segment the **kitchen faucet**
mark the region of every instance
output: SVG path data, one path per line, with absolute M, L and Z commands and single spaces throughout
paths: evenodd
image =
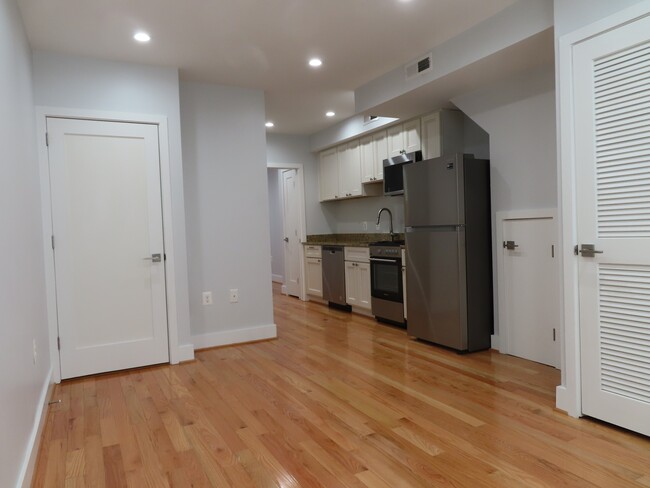
M 385 207 L 383 207 L 378 212 L 376 225 L 379 225 L 380 223 L 381 216 L 384 211 L 387 211 L 389 216 L 390 229 L 389 229 L 391 240 L 392 241 L 394 240 L 395 234 L 393 231 L 393 221 L 392 214 L 391 210 Z

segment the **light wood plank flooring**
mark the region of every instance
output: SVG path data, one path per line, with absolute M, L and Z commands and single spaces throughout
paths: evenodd
M 405 331 L 378 324 L 373 320 L 280 296 L 275 288 L 275 317 L 279 333 L 278 340 L 197 352 L 197 361 L 176 366 L 160 366 L 63 382 L 54 393 L 63 402 L 50 408 L 34 482 L 35 487 L 289 487 L 361 488 L 432 487 L 650 487 L 650 440 L 594 421 L 573 419 L 554 409 L 554 388 L 560 377 L 558 370 L 491 351 L 463 356 L 406 338 Z

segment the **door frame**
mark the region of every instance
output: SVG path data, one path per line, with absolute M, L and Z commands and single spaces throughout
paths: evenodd
M 497 250 L 496 254 L 497 268 L 497 319 L 499 333 L 496 342 L 501 353 L 508 354 L 512 354 L 510 340 L 513 325 L 509 322 L 506 310 L 508 298 L 506 294 L 505 271 L 505 257 L 500 246 L 504 239 L 504 222 L 507 220 L 523 220 L 552 219 L 556 227 L 556 232 L 555 237 L 558 238 L 557 209 L 551 208 L 546 209 L 519 210 L 509 211 L 496 211 L 496 242 Z M 561 332 L 559 335 L 560 346 L 562 342 Z
M 54 268 L 54 254 L 50 237 L 53 233 L 49 161 L 48 149 L 46 142 L 46 119 L 50 117 L 95 121 L 149 124 L 158 126 L 163 228 L 163 238 L 166 256 L 165 267 L 166 291 L 167 325 L 170 364 L 177 364 L 181 359 L 181 352 L 179 346 L 176 294 L 176 273 L 174 245 L 172 228 L 171 179 L 168 127 L 167 116 L 153 115 L 37 106 L 36 113 L 38 163 L 40 176 L 43 241 L 43 250 L 45 262 L 45 280 L 50 353 L 53 371 L 53 378 L 56 383 L 61 382 L 60 352 L 57 347 L 58 327 L 55 273 Z
M 299 229 L 301 245 L 299 247 L 299 261 L 300 259 L 299 270 L 300 288 L 299 299 L 303 301 L 307 301 L 307 295 L 305 275 L 305 265 L 304 246 L 301 244 L 306 242 L 306 215 L 304 171 L 304 165 L 301 163 L 278 163 L 268 162 L 266 168 L 282 170 L 296 169 L 297 173 L 297 181 L 299 186 L 298 190 L 299 206 Z M 285 260 L 285 280 L 287 264 Z M 283 230 L 284 228 L 284 211 L 283 213 Z
M 561 383 L 556 389 L 556 407 L 575 417 L 582 416 L 582 397 L 580 335 L 578 262 L 573 249 L 577 242 L 577 221 L 575 139 L 574 123 L 573 68 L 572 62 L 574 46 L 607 31 L 650 15 L 650 0 L 645 0 L 561 37 L 556 47 L 556 84 L 559 93 L 556 98 L 557 120 L 557 138 L 558 178 L 560 218 L 559 253 L 562 277 L 562 289 L 560 304 L 562 310 L 561 335 Z

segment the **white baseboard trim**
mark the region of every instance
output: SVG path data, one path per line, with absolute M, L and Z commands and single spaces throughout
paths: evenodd
M 53 369 L 51 366 L 47 375 L 40 394 L 38 407 L 35 413 L 34 422 L 24 456 L 17 483 L 16 488 L 29 488 L 31 485 L 37 458 L 40 446 L 42 432 L 47 418 L 48 408 L 48 404 L 51 397 L 54 386 L 53 377 Z
M 569 404 L 567 396 L 568 392 L 565 386 L 560 385 L 556 387 L 556 408 L 565 412 L 569 413 L 571 409 L 569 408 Z
M 195 350 L 213 347 L 235 344 L 250 342 L 275 338 L 277 337 L 277 328 L 275 324 L 270 325 L 256 326 L 252 327 L 216 332 L 205 334 L 192 336 L 192 338 Z
M 284 279 L 283 275 L 273 274 L 272 275 L 272 281 L 274 282 L 283 284 L 284 283 Z
M 491 335 L 491 348 L 497 350 L 497 351 L 501 351 L 500 346 L 500 342 L 499 335 L 498 335 L 494 334 L 496 335 Z
M 178 352 L 179 362 L 191 361 L 194 360 L 194 344 L 184 344 L 178 346 Z

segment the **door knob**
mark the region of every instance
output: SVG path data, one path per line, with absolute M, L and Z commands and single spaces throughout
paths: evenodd
M 503 248 L 510 250 L 513 250 L 519 246 L 515 244 L 515 241 L 503 241 Z
M 287 237 L 286 236 L 283 240 L 285 241 L 283 242 L 289 242 L 289 238 Z
M 162 255 L 159 253 L 154 253 L 156 254 L 152 254 L 151 257 L 146 257 L 142 259 L 145 260 L 149 260 L 153 262 L 153 263 L 157 263 L 162 261 Z
M 602 254 L 603 251 L 595 249 L 595 245 L 591 244 L 581 244 L 579 249 L 576 244 L 574 251 L 576 255 L 580 254 L 584 257 L 595 257 L 595 254 Z

